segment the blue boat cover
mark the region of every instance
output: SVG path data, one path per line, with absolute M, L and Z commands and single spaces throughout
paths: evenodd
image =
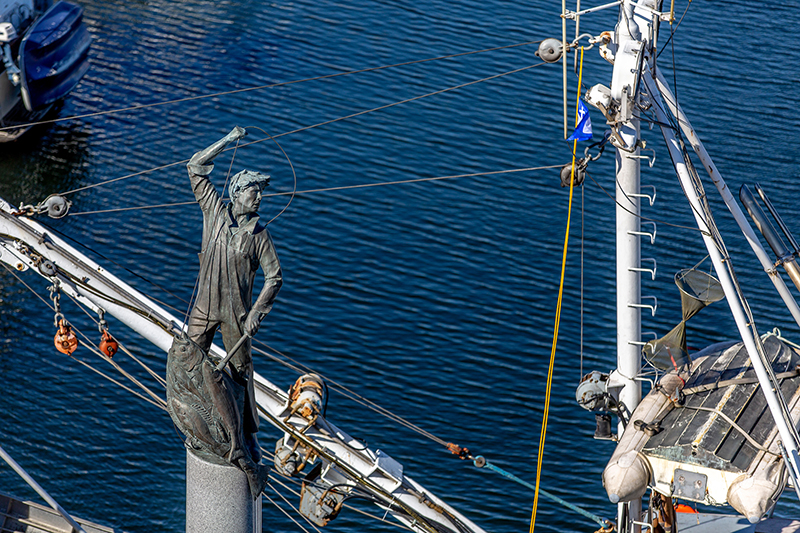
M 22 75 L 22 94 L 25 107 L 30 111 L 42 108 L 66 96 L 77 84 L 89 68 L 88 53 L 91 42 L 91 37 L 82 21 L 83 8 L 65 1 L 59 1 L 43 14 L 27 31 L 21 43 L 19 55 L 19 65 Z

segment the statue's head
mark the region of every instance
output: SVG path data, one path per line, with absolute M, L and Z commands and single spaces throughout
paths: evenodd
M 230 187 L 230 195 L 236 211 L 240 213 L 248 213 L 257 211 L 261 200 L 261 191 L 269 185 L 270 176 L 256 172 L 245 170 L 236 174 L 232 179 Z

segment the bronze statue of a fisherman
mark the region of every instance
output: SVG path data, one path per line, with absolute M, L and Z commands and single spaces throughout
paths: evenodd
M 270 310 L 282 283 L 281 269 L 272 239 L 267 229 L 259 223 L 257 212 L 260 206 L 262 189 L 269 184 L 269 176 L 245 170 L 235 175 L 230 184 L 231 203 L 224 203 L 208 177 L 213 169 L 212 160 L 223 151 L 228 144 L 245 137 L 245 130 L 236 126 L 227 136 L 194 155 L 187 166 L 193 191 L 203 213 L 203 229 L 199 278 L 196 300 L 188 321 L 188 336 L 205 350 L 211 346 L 215 332 L 220 328 L 226 352 L 231 350 L 244 334 L 251 337 L 256 333 L 262 320 Z M 254 396 L 253 371 L 250 342 L 248 338 L 233 356 L 229 365 L 234 382 L 245 387 L 244 420 L 245 439 L 256 462 L 261 458 L 256 438 L 259 423 Z M 260 265 L 265 277 L 263 288 L 253 305 L 251 301 L 255 274 Z
M 213 159 L 231 143 L 244 137 L 245 130 L 236 126 L 227 136 L 194 155 L 187 166 L 193 191 L 203 213 L 203 228 L 197 296 L 188 320 L 188 339 L 176 339 L 168 359 L 168 402 L 173 420 L 187 438 L 187 445 L 201 456 L 217 456 L 241 467 L 251 479 L 251 489 L 254 485 L 253 465 L 257 465 L 260 478 L 260 450 L 256 436 L 259 424 L 254 394 L 253 369 L 250 340 L 271 308 L 282 283 L 280 264 L 270 235 L 257 216 L 263 188 L 269 184 L 269 176 L 245 170 L 235 175 L 230 184 L 231 203 L 225 203 L 208 178 L 213 168 Z M 213 373 L 207 354 L 217 329 L 221 331 L 226 352 L 236 349 L 227 366 L 231 378 Z M 255 275 L 260 266 L 266 280 L 256 302 L 251 303 Z M 196 347 L 202 351 L 202 359 L 193 354 Z

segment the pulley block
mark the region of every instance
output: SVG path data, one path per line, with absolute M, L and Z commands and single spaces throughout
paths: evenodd
M 561 58 L 563 50 L 563 43 L 557 39 L 553 38 L 549 38 L 542 41 L 538 49 L 534 54 L 547 63 L 553 63 L 557 61 Z
M 109 334 L 107 330 L 104 330 L 102 334 L 101 339 L 99 346 L 99 349 L 103 355 L 107 356 L 110 360 L 115 355 L 118 350 L 119 345 L 117 341 Z
M 78 339 L 72 331 L 71 327 L 67 321 L 63 318 L 58 321 L 58 329 L 54 339 L 54 344 L 58 351 L 67 355 L 71 355 L 77 348 L 79 343 Z
M 580 186 L 583 184 L 585 177 L 586 162 L 584 158 L 580 158 L 575 162 L 574 179 L 574 186 Z M 573 174 L 572 163 L 568 163 L 562 167 L 560 172 L 561 184 L 562 187 L 569 187 L 571 179 L 573 179 Z
M 62 218 L 67 214 L 72 203 L 64 197 L 59 195 L 50 195 L 41 205 L 42 211 L 52 218 Z

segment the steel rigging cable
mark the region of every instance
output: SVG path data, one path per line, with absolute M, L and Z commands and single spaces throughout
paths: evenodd
M 139 110 L 160 106 L 218 97 L 228 95 L 260 90 L 312 81 L 334 78 L 354 74 L 376 71 L 392 68 L 458 57 L 487 52 L 513 48 L 540 43 L 540 40 L 502 46 L 423 59 L 375 67 L 366 68 L 284 82 L 232 90 L 203 95 L 194 96 L 147 104 L 136 105 L 118 109 L 84 114 L 4 127 L 0 127 L 0 131 L 12 129 L 94 117 Z
M 413 179 L 342 186 L 314 189 L 299 191 L 293 191 L 267 194 L 263 195 L 264 198 L 280 196 L 305 194 L 381 186 L 434 181 L 459 178 L 523 172 L 559 168 L 564 167 L 563 163 L 558 165 L 553 165 L 473 173 L 425 178 L 417 178 Z M 107 209 L 73 213 L 70 213 L 66 216 L 76 216 L 137 210 L 192 205 L 197 203 L 195 200 L 190 201 L 132 207 Z
M 273 139 L 300 132 L 374 112 L 417 100 L 473 85 L 479 83 L 499 78 L 504 76 L 521 72 L 547 64 L 546 62 L 541 62 L 468 82 L 410 98 L 340 117 L 275 135 Z M 66 195 L 138 176 L 177 165 L 187 163 L 190 159 L 186 159 L 138 172 L 60 193 L 62 195 Z M 241 144 L 241 147 L 249 146 L 268 140 L 264 139 Z M 233 150 L 228 148 L 224 151 Z

